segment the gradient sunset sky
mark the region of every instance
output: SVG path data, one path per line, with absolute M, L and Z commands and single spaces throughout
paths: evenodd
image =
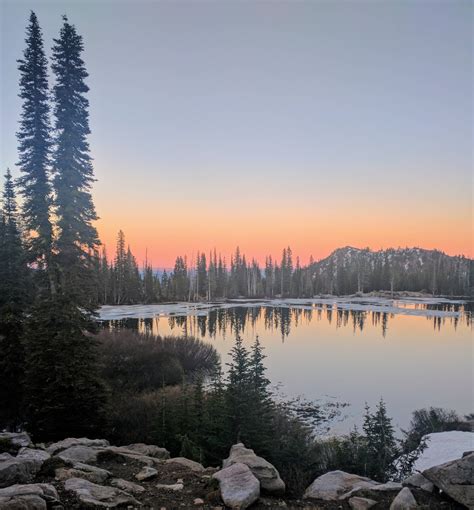
M 176 255 L 216 248 L 228 257 L 236 246 L 261 260 L 267 252 L 277 256 L 287 244 L 306 262 L 311 254 L 317 259 L 344 245 L 377 248 L 413 246 L 442 249 L 450 254 L 473 255 L 472 229 L 473 97 L 472 2 L 466 1 L 229 1 L 45 1 L 1 0 L 1 157 L 2 175 L 8 165 L 17 176 L 16 133 L 20 110 L 16 59 L 21 58 L 30 8 L 38 15 L 48 54 L 65 13 L 85 39 L 84 57 L 90 76 L 91 146 L 97 180 L 94 190 L 100 236 L 111 254 L 120 227 L 140 261 L 146 252 L 155 267 L 172 267 Z

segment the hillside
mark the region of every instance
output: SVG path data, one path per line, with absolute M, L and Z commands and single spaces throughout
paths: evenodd
M 315 293 L 346 294 L 383 290 L 400 291 L 418 291 L 441 295 L 469 295 L 472 291 L 473 261 L 463 256 L 450 256 L 438 250 L 428 250 L 420 248 L 404 248 L 375 251 L 347 246 L 334 251 L 326 258 L 314 263 L 311 267 Z

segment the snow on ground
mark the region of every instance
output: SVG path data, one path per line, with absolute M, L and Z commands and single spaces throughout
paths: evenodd
M 442 310 L 425 309 L 427 305 L 448 304 L 463 304 L 463 301 L 455 301 L 443 298 L 422 298 L 416 297 L 408 298 L 392 299 L 381 297 L 329 297 L 325 297 L 306 299 L 275 299 L 271 300 L 245 299 L 237 299 L 224 302 L 196 303 L 183 302 L 146 305 L 133 305 L 103 306 L 99 311 L 99 320 L 114 320 L 130 318 L 152 318 L 156 316 L 204 316 L 213 310 L 237 307 L 253 307 L 257 306 L 270 307 L 280 307 L 313 310 L 323 309 L 323 307 L 346 310 L 375 312 L 426 317 L 461 317 L 462 311 Z
M 448 432 L 433 433 L 425 436 L 427 447 L 422 453 L 415 463 L 414 467 L 414 471 L 423 471 L 431 467 L 461 458 L 464 452 L 470 451 L 474 451 L 474 432 L 450 431 Z

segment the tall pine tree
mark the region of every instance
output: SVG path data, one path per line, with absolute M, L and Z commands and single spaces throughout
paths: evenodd
M 57 82 L 53 88 L 55 105 L 54 109 L 56 137 L 53 158 L 55 201 L 58 231 L 57 246 L 60 290 L 64 294 L 68 294 L 77 304 L 91 310 L 95 303 L 91 303 L 92 265 L 92 252 L 99 244 L 97 232 L 92 223 L 97 217 L 91 195 L 91 187 L 94 180 L 92 163 L 87 137 L 90 133 L 88 108 L 90 104 L 85 94 L 90 90 L 85 81 L 88 75 L 81 56 L 83 49 L 82 37 L 77 33 L 75 28 L 64 16 L 59 38 L 54 40 L 52 68 Z
M 83 44 L 74 27 L 64 17 L 64 23 L 53 49 L 53 68 L 57 82 L 54 88 L 56 137 L 53 158 L 55 201 L 55 214 L 57 218 L 56 265 L 59 274 L 57 292 L 52 298 L 39 300 L 30 314 L 26 330 L 27 348 L 26 386 L 28 397 L 29 428 L 35 437 L 47 440 L 70 436 L 93 435 L 100 420 L 104 394 L 96 365 L 95 339 L 86 332 L 93 330 L 94 325 L 92 313 L 98 296 L 94 289 L 94 251 L 98 245 L 97 233 L 92 223 L 96 216 L 90 192 L 93 176 L 87 136 L 89 132 L 86 92 L 88 88 L 84 81 L 87 75 L 82 57 Z
M 23 212 L 25 227 L 30 232 L 29 242 L 30 261 L 35 263 L 38 270 L 48 270 L 49 279 L 45 279 L 49 284 L 51 291 L 55 291 L 52 257 L 53 232 L 50 219 L 51 189 L 49 178 L 51 139 L 49 116 L 47 62 L 44 50 L 41 30 L 35 13 L 31 11 L 26 37 L 26 48 L 22 59 L 18 61 L 20 74 L 20 97 L 23 101 L 19 132 L 17 132 L 19 157 L 18 165 L 22 173 L 19 180 L 20 192 L 23 198 Z M 43 275 L 45 271 L 37 271 L 35 275 Z

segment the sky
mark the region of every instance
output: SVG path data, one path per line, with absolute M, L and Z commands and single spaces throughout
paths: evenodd
M 1 166 L 18 174 L 15 134 L 21 109 L 16 59 L 21 58 L 30 8 L 37 12 L 48 54 L 66 13 L 84 39 L 90 103 L 91 146 L 96 178 L 93 193 L 99 218 L 97 225 L 102 242 L 113 252 L 117 231 L 121 228 L 140 262 L 146 255 L 155 267 L 172 267 L 176 255 L 216 249 L 228 257 L 237 245 L 248 255 L 264 261 L 265 254 L 279 255 L 287 244 L 305 263 L 311 254 L 317 259 L 342 246 L 380 248 L 414 246 L 440 249 L 450 254 L 474 255 L 472 231 L 473 58 L 472 3 L 466 0 L 433 1 L 222 1 L 0 0 L 1 34 Z

